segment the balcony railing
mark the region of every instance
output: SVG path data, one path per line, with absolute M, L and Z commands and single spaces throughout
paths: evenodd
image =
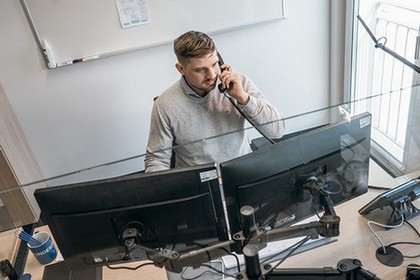
M 413 85 L 413 70 L 380 49 L 374 49 L 374 43 L 364 30 L 359 28 L 358 34 L 355 89 L 353 98 L 367 100 L 354 109 L 356 113 L 368 110 L 373 113 L 372 139 L 397 162 L 403 163 L 404 147 L 406 140 L 407 128 L 410 110 L 411 89 Z M 416 39 L 419 33 L 420 5 L 412 1 L 376 1 L 372 7 L 368 18 L 371 29 L 382 44 L 405 58 L 414 64 L 414 58 Z M 364 5 L 367 1 L 360 1 L 360 5 Z M 368 98 L 376 95 L 379 98 Z

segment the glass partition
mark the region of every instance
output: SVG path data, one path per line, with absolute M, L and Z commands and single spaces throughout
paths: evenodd
M 281 121 L 285 121 L 286 131 L 280 141 L 305 131 L 347 119 L 353 115 L 368 112 L 372 115 L 372 134 L 384 132 L 392 133 L 399 152 L 395 157 L 403 166 L 402 175 L 413 173 L 420 169 L 420 163 L 417 159 L 419 155 L 420 135 L 420 116 L 417 109 L 420 101 L 419 94 L 420 85 L 409 88 L 393 92 L 377 93 L 361 99 L 321 108 L 297 115 L 287 116 Z M 93 166 L 83 167 L 78 170 L 68 170 L 68 172 L 34 182 L 21 182 L 20 186 L 11 186 L 0 191 L 0 199 L 5 200 L 7 194 L 14 191 L 18 188 L 24 190 L 29 201 L 34 200 L 30 197 L 36 188 L 43 187 L 48 187 L 107 178 L 140 172 L 144 171 L 144 154 L 140 154 L 125 158 L 118 159 Z M 267 145 L 268 141 L 252 126 L 247 124 L 245 130 L 248 135 L 251 147 L 255 149 L 262 145 Z M 229 133 L 199 140 L 185 145 L 199 145 L 205 143 L 212 145 L 218 145 L 230 137 L 243 131 L 234 131 Z M 394 126 L 394 128 L 383 128 L 383 123 L 398 122 L 401 110 L 412 112 L 409 119 L 404 120 L 404 125 Z M 395 98 L 407 100 L 396 104 L 392 102 Z M 380 110 L 381 106 L 389 108 L 386 114 Z M 175 149 L 183 147 L 174 146 L 167 149 Z M 391 149 L 386 146 L 382 146 L 383 149 Z M 324 143 L 315 143 L 316 146 Z
M 175 150 L 190 145 L 200 146 L 204 144 L 224 147 L 223 143 L 236 134 L 246 132 L 252 150 L 249 154 L 222 162 L 211 162 L 203 168 L 188 169 L 188 177 L 182 177 L 187 169 L 178 170 L 160 171 L 155 174 L 144 173 L 144 153 L 93 166 L 86 167 L 33 182 L 22 182 L 21 186 L 11 185 L 0 192 L 0 207 L 5 210 L 2 220 L 3 226 L 0 231 L 12 230 L 25 226 L 17 221 L 11 221 L 9 213 L 14 209 L 7 209 L 2 202 L 8 199 L 8 195 L 16 191 L 22 191 L 32 205 L 35 213 L 40 211 L 34 195 L 35 190 L 39 188 L 46 189 L 64 185 L 79 186 L 92 186 L 93 193 L 83 190 L 78 203 L 91 200 L 98 208 L 88 210 L 97 211 L 105 211 L 107 205 L 112 205 L 121 196 L 137 196 L 128 185 L 146 181 L 150 185 L 148 198 L 144 198 L 144 204 L 155 202 L 162 196 L 167 196 L 166 200 L 189 199 L 196 196 L 213 198 L 209 200 L 201 199 L 189 205 L 197 206 L 205 204 L 206 209 L 213 209 L 217 221 L 215 225 L 216 233 L 207 229 L 205 237 L 215 237 L 220 241 L 229 240 L 236 231 L 242 230 L 238 216 L 239 208 L 248 203 L 259 210 L 258 221 L 266 227 L 273 228 L 290 223 L 291 216 L 285 215 L 282 207 L 276 209 L 275 219 L 270 211 L 264 211 L 279 203 L 272 199 L 277 191 L 275 183 L 280 182 L 288 187 L 288 195 L 282 193 L 277 196 L 283 199 L 284 206 L 297 198 L 301 204 L 317 194 L 307 191 L 311 184 L 319 185 L 328 182 L 323 191 L 333 196 L 333 203 L 339 203 L 367 192 L 369 166 L 369 162 L 376 159 L 369 148 L 378 144 L 371 140 L 371 135 L 381 132 L 381 123 L 398 120 L 400 110 L 409 110 L 411 118 L 405 121 L 405 128 L 399 127 L 394 132 L 397 144 L 404 143 L 397 158 L 404 176 L 411 179 L 420 175 L 420 116 L 416 108 L 419 108 L 419 86 L 402 91 L 373 94 L 362 99 L 335 105 L 288 117 L 278 121 L 285 122 L 286 131 L 283 137 L 271 143 L 253 127 L 248 123 L 243 131 L 236 131 L 203 139 L 180 146 L 168 147 L 167 150 Z M 185 185 L 191 184 L 191 197 L 179 197 L 176 191 L 169 193 L 158 182 L 185 186 L 184 192 L 190 192 Z M 313 210 L 318 211 L 324 207 L 318 197 L 314 204 L 296 214 L 292 220 L 297 221 Z M 391 110 L 393 95 L 406 95 L 406 104 L 401 103 L 398 110 Z M 390 110 L 385 116 L 378 108 L 384 105 L 385 99 Z M 214 209 L 221 206 L 220 201 L 215 203 L 214 196 L 221 196 L 225 208 Z M 125 219 L 118 219 L 123 222 L 114 222 L 113 227 L 124 227 Z M 264 209 L 264 205 L 256 203 L 253 199 L 261 199 L 270 207 Z M 196 184 L 190 182 L 197 173 L 201 181 Z M 78 217 L 60 217 L 61 221 L 73 221 Z M 182 182 L 176 184 L 169 179 L 172 174 Z M 68 208 L 78 214 L 77 205 L 68 205 Z M 241 193 L 240 197 L 233 190 L 228 188 L 239 188 Z M 149 215 L 154 208 L 141 211 Z M 100 196 L 101 190 L 108 192 L 106 196 Z M 160 219 L 171 218 L 160 213 Z M 173 211 L 178 208 L 171 207 L 166 210 Z M 160 191 L 153 193 L 153 187 Z M 174 237 L 166 237 L 172 242 Z M 384 145 L 381 149 L 390 149 Z M 292 189 L 292 185 L 301 187 Z M 103 189 L 97 185 L 102 183 Z M 206 188 L 212 188 L 207 193 Z

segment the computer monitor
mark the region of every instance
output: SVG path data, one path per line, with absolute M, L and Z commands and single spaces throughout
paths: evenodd
M 228 240 L 224 210 L 221 197 L 219 179 L 215 163 L 200 166 L 150 173 L 143 173 L 81 183 L 65 185 L 36 190 L 34 194 L 41 210 L 42 217 L 48 225 L 69 269 L 83 269 L 110 264 L 147 259 L 158 249 L 167 248 L 180 252 L 184 249 L 205 246 L 208 242 Z
M 230 229 L 232 236 L 243 230 L 240 211 L 241 207 L 247 205 L 253 207 L 256 225 L 270 229 L 293 223 L 321 210 L 320 192 L 328 194 L 334 204 L 347 200 L 366 192 L 368 187 L 368 175 L 370 150 L 371 116 L 368 112 L 353 117 L 349 120 L 344 120 L 309 131 L 257 150 L 249 154 L 220 164 L 220 170 L 228 215 Z

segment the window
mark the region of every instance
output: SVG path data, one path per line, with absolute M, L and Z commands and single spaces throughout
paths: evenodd
M 417 150 L 420 144 L 417 123 L 410 121 L 417 118 L 418 113 L 414 108 L 413 104 L 419 102 L 416 94 L 418 90 L 418 74 L 414 70 L 381 49 L 375 48 L 375 44 L 361 24 L 354 20 L 356 33 L 353 44 L 353 68 L 351 100 L 365 100 L 352 108 L 354 113 L 359 113 L 365 111 L 370 111 L 373 117 L 372 130 L 372 156 L 393 175 L 398 176 L 408 172 L 413 168 L 413 140 Z M 420 12 L 420 0 L 363 0 L 356 3 L 356 15 L 360 15 L 380 43 L 412 63 L 416 63 L 415 55 L 416 49 L 416 42 L 419 38 Z

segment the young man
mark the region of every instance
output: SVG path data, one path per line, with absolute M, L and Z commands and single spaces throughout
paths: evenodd
M 175 66 L 182 76 L 179 80 L 160 95 L 154 103 L 151 118 L 150 133 L 146 150 L 145 163 L 146 172 L 170 169 L 172 151 L 175 150 L 175 167 L 184 167 L 214 162 L 219 163 L 251 152 L 248 138 L 244 129 L 246 121 L 231 102 L 228 97 L 242 110 L 245 115 L 257 125 L 270 123 L 259 128 L 270 138 L 279 138 L 283 135 L 285 128 L 282 114 L 268 102 L 260 91 L 247 76 L 235 72 L 231 66 L 227 64 L 220 65 L 215 44 L 209 36 L 201 32 L 189 31 L 178 37 L 174 42 L 174 50 L 178 61 Z M 221 93 L 218 88 L 219 83 L 226 89 L 226 94 Z

